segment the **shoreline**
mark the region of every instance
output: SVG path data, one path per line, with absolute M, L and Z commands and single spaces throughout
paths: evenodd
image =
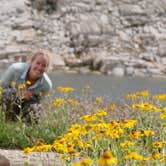
M 52 73 L 59 74 L 67 74 L 71 75 L 69 74 L 76 75 L 92 75 L 101 76 L 116 77 L 128 77 L 133 78 L 137 77 L 144 78 L 157 78 L 157 79 L 161 78 L 166 79 L 166 74 L 160 74 L 144 75 L 124 75 L 122 76 L 110 74 L 106 74 L 99 71 L 92 71 L 84 73 L 74 70 L 52 70 L 47 73 L 49 74 L 54 74 Z

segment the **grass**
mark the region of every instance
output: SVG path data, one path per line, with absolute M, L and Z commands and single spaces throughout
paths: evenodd
M 2 118 L 3 116 L 1 111 L 0 115 L 1 119 L 0 120 L 0 146 L 1 148 L 14 149 L 22 149 L 28 146 L 32 146 L 38 139 L 42 139 L 45 142 L 50 143 L 59 135 L 65 131 L 65 126 L 61 125 L 61 127 L 51 124 L 46 124 L 44 121 L 42 124 L 40 123 L 37 125 L 26 125 L 22 122 L 8 122 L 6 123 Z
M 44 152 L 51 151 L 55 151 L 62 154 L 62 159 L 66 165 L 79 166 L 85 166 L 89 165 L 98 166 L 108 166 L 113 165 L 124 166 L 151 165 L 157 166 L 159 165 L 164 166 L 166 161 L 166 94 L 158 94 L 151 96 L 150 92 L 144 91 L 134 92 L 125 96 L 124 99 L 116 103 L 106 102 L 101 96 L 94 98 L 91 93 L 91 87 L 85 86 L 82 90 L 82 95 L 79 99 L 71 93 L 75 90 L 70 87 L 59 87 L 57 90 L 61 93 L 56 97 L 48 96 L 46 102 L 44 103 L 45 111 L 41 120 L 38 125 L 26 125 L 22 122 L 12 123 L 6 123 L 2 112 L 1 111 L 0 132 L 1 132 L 0 139 L 1 147 L 6 148 L 17 148 L 24 149 L 24 153 L 27 154 L 34 151 L 40 151 Z M 73 161 L 79 157 L 82 161 L 76 163 Z

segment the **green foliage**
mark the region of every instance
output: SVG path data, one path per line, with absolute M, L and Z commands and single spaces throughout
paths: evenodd
M 17 148 L 24 149 L 25 154 L 36 151 L 46 152 L 51 151 L 55 151 L 63 154 L 62 159 L 68 164 L 74 161 L 79 156 L 80 158 L 87 157 L 94 161 L 95 166 L 99 160 L 99 165 L 110 166 L 110 164 L 105 165 L 105 163 L 109 163 L 116 164 L 120 166 L 125 165 L 164 165 L 166 161 L 165 148 L 166 150 L 166 108 L 165 106 L 166 94 L 159 94 L 151 96 L 148 91 L 141 91 L 134 93 L 128 94 L 123 101 L 117 104 L 104 101 L 102 97 L 93 98 L 89 92 L 90 88 L 88 85 L 82 91 L 83 95 L 81 99 L 71 95 L 74 89 L 69 87 L 59 87 L 60 94 L 56 97 L 47 95 L 47 101 L 43 105 L 45 109 L 44 113 L 38 124 L 26 124 L 20 121 L 16 122 L 5 122 L 3 112 L 0 110 L 0 141 L 1 147 L 8 148 Z
M 1 148 L 14 149 L 22 149 L 28 146 L 30 146 L 34 145 L 35 142 L 40 139 L 44 141 L 42 142 L 52 143 L 55 138 L 59 135 L 63 133 L 66 129 L 65 125 L 62 124 L 58 125 L 59 124 L 56 125 L 51 122 L 49 124 L 49 120 L 47 119 L 44 120 L 38 124 L 27 125 L 22 122 L 5 122 L 3 113 L 0 110 L 0 146 Z

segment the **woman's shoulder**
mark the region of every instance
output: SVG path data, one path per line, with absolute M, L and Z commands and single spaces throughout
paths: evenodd
M 16 62 L 18 63 L 13 63 L 10 67 L 11 69 L 16 70 L 22 70 L 28 67 L 29 65 L 27 63 L 21 62 Z

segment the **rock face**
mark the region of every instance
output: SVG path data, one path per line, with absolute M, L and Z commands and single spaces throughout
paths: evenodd
M 7 67 L 11 63 L 17 61 L 25 61 L 28 55 L 32 50 L 40 48 L 49 50 L 56 56 L 53 56 L 53 70 L 57 69 L 57 66 L 64 70 L 74 69 L 79 72 L 86 73 L 86 71 L 98 71 L 102 73 L 119 76 L 128 75 L 152 76 L 165 75 L 166 73 L 166 0 L 160 0 L 153 1 L 149 0 L 110 0 L 51 0 L 17 0 L 17 4 L 15 0 L 5 1 L 7 0 L 1 0 L 0 7 L 0 39 L 1 37 L 0 46 L 1 50 L 0 55 L 0 67 L 3 68 Z

